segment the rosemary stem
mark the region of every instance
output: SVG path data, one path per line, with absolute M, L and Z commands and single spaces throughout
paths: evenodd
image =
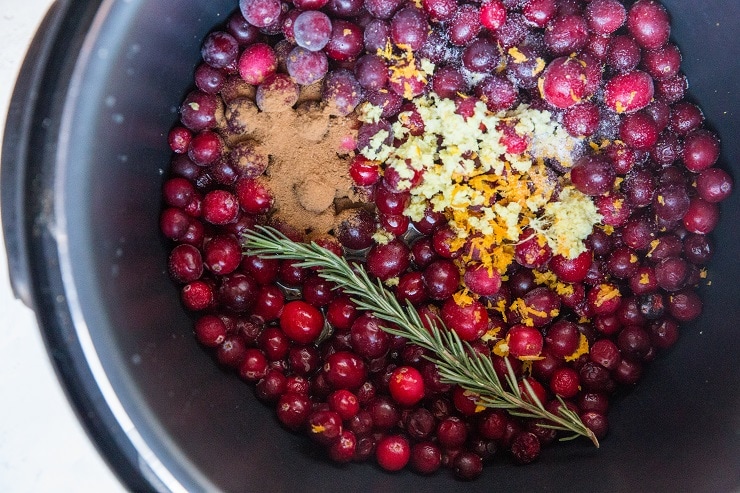
M 512 415 L 543 420 L 542 426 L 587 437 L 598 447 L 599 443 L 592 431 L 585 426 L 578 415 L 562 405 L 558 414 L 549 413 L 537 398 L 526 380 L 522 381 L 528 396 L 523 396 L 509 361 L 505 359 L 508 371 L 505 380 L 510 390 L 505 389 L 493 366 L 491 359 L 473 350 L 469 343 L 461 340 L 455 331 L 446 329 L 440 320 L 427 320 L 427 328 L 414 308 L 409 304 L 402 306 L 394 295 L 379 282 L 373 282 L 360 264 L 351 265 L 343 258 L 317 245 L 293 242 L 273 228 L 258 225 L 256 230 L 249 231 L 243 235 L 243 246 L 248 254 L 267 258 L 297 260 L 300 267 L 318 268 L 318 275 L 334 283 L 351 297 L 359 310 L 371 312 L 379 318 L 389 323 L 383 330 L 390 334 L 400 336 L 432 353 L 428 358 L 436 365 L 444 382 L 458 385 L 479 396 L 478 402 L 481 406 L 508 410 Z

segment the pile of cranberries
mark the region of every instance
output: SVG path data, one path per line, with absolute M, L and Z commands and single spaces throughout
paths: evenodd
M 224 137 L 224 94 L 239 91 L 266 112 L 277 99 L 291 107 L 306 86 L 320 86 L 323 101 L 347 116 L 364 100 L 382 108 L 381 120 L 359 127 L 358 149 L 405 111 L 405 125 L 421 133 L 424 125 L 409 99 L 431 91 L 456 101 L 459 112 L 465 116 L 479 99 L 492 111 L 511 109 L 522 103 L 550 111 L 571 135 L 587 139 L 593 149 L 577 160 L 570 174 L 574 187 L 592 197 L 603 219 L 586 241 L 587 250 L 573 259 L 558 257 L 532 239 L 516 245 L 515 261 L 503 275 L 459 260 L 464 251 L 450 248 L 455 235 L 443 213 L 428 212 L 421 221 L 411 223 L 404 213 L 410 194 L 398 190 L 398 177 L 358 154 L 348 162 L 348 173 L 371 204 L 317 243 L 339 254 L 363 254 L 365 269 L 425 315 L 436 316 L 491 361 L 503 378 L 507 359 L 524 389 L 524 380 L 550 411 L 558 412 L 561 398 L 600 439 L 607 433 L 607 413 L 612 397 L 640 380 L 647 363 L 676 342 L 681 324 L 699 317 L 702 305 L 696 291 L 715 248 L 708 236 L 719 219 L 718 204 L 733 190 L 730 176 L 717 166 L 720 141 L 705 125 L 701 109 L 684 98 L 687 87 L 678 48 L 671 41 L 667 10 L 654 0 L 639 0 L 627 9 L 619 0 L 436 0 L 243 0 L 224 25 L 205 38 L 193 89 L 181 106 L 180 123 L 168 134 L 173 157 L 163 191 L 160 231 L 173 243 L 168 266 L 172 278 L 181 286 L 182 304 L 195 315 L 194 331 L 198 342 L 213 352 L 217 361 L 254 386 L 256 397 L 274 407 L 279 421 L 286 429 L 304 432 L 338 462 L 373 460 L 389 472 L 407 467 L 425 475 L 446 467 L 461 479 L 474 479 L 494 457 L 525 465 L 558 436 L 540 423 L 477 405 L 475 395 L 443 381 L 426 351 L 383 331 L 383 323 L 371 313 L 361 313 L 340 288 L 295 263 L 243 255 L 240 234 L 258 224 L 273 224 L 297 242 L 306 240 L 303 234 L 269 215 L 275 199 L 259 178 L 269 163 L 248 157 L 248 149 L 229 148 Z M 435 64 L 428 78 L 412 70 L 401 77 L 389 66 L 399 59 L 380 55 L 389 48 Z M 472 302 L 460 304 L 452 297 L 464 285 L 472 294 Z M 372 237 L 380 227 L 392 238 L 379 244 Z M 552 273 L 563 290 L 537 280 Z M 506 337 L 506 352 L 492 351 Z

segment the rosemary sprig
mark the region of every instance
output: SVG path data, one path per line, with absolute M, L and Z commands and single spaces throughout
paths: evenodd
M 243 246 L 248 254 L 268 258 L 297 260 L 299 266 L 310 268 L 319 267 L 318 274 L 323 278 L 334 283 L 350 296 L 359 309 L 371 312 L 395 326 L 382 328 L 390 334 L 402 336 L 410 342 L 431 351 L 430 361 L 436 364 L 444 382 L 458 385 L 479 396 L 478 403 L 484 407 L 506 409 L 511 415 L 543 420 L 540 426 L 573 433 L 562 440 L 584 436 L 588 438 L 598 447 L 599 443 L 593 432 L 584 425 L 577 414 L 562 405 L 557 415 L 547 411 L 524 379 L 523 384 L 534 403 L 524 399 L 517 383 L 516 376 L 509 362 L 505 359 L 508 370 L 506 380 L 510 391 L 506 390 L 494 369 L 491 359 L 476 352 L 453 331 L 445 328 L 440 320 L 429 320 L 430 331 L 426 329 L 417 311 L 410 305 L 402 306 L 393 294 L 379 282 L 373 282 L 360 264 L 351 265 L 344 259 L 317 245 L 293 242 L 273 228 L 258 226 L 257 230 L 249 231 L 243 235 Z

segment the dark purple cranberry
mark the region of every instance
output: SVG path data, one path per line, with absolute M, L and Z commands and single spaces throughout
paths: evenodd
M 696 189 L 699 196 L 707 202 L 714 203 L 720 202 L 726 199 L 732 193 L 733 187 L 733 180 L 727 172 L 719 168 L 711 167 L 700 172 L 696 180 Z
M 235 312 L 244 312 L 248 310 L 253 306 L 258 288 L 258 284 L 250 276 L 236 272 L 223 277 L 221 280 L 218 291 L 218 298 L 220 303 L 226 308 Z
M 481 456 L 471 451 L 464 451 L 456 456 L 453 462 L 453 471 L 456 477 L 463 480 L 471 480 L 475 479 L 481 475 L 483 468 L 483 461 Z
M 391 398 L 383 396 L 377 396 L 368 404 L 367 408 L 371 413 L 374 429 L 381 431 L 389 430 L 395 427 L 399 424 L 401 414 L 398 408 Z
M 346 218 L 339 223 L 336 230 L 337 238 L 343 246 L 350 249 L 359 250 L 366 248 L 372 245 L 373 241 L 372 237 L 375 232 L 375 222 L 371 214 L 364 209 L 355 209 L 348 213 Z
M 365 0 L 364 5 L 366 9 L 373 17 L 385 20 L 390 19 L 393 15 L 403 4 L 403 0 Z
M 437 438 L 441 446 L 448 449 L 456 449 L 460 447 L 466 442 L 468 435 L 467 426 L 463 420 L 455 416 L 451 416 L 441 420 L 438 425 L 436 432 Z
M 412 445 L 411 452 L 410 465 L 415 472 L 422 474 L 430 474 L 438 470 L 441 464 L 441 452 L 438 446 L 433 441 L 424 441 Z
M 363 313 L 360 317 L 355 320 L 350 329 L 353 349 L 357 354 L 365 358 L 370 359 L 378 358 L 386 354 L 390 346 L 390 338 L 386 332 L 381 328 L 382 322 L 376 317 L 368 313 Z
M 608 423 L 606 415 L 604 414 L 593 411 L 582 412 L 580 417 L 586 427 L 592 431 L 597 439 L 601 439 L 604 438 L 608 430 Z
M 530 432 L 522 432 L 517 434 L 516 434 L 511 445 L 511 452 L 514 459 L 518 464 L 528 464 L 534 461 L 539 457 L 541 448 L 539 440 L 536 435 Z
M 435 300 L 444 300 L 450 297 L 458 288 L 460 277 L 459 271 L 455 265 L 449 260 L 435 260 L 423 270 L 423 279 L 426 290 L 429 297 Z

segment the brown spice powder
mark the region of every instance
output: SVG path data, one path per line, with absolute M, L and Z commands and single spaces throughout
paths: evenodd
M 268 157 L 269 165 L 265 173 L 265 180 L 275 199 L 273 216 L 312 236 L 325 234 L 334 228 L 341 208 L 338 204 L 354 202 L 358 199 L 348 172 L 349 158 L 355 146 L 358 122 L 353 115 L 344 117 L 336 116 L 329 108 L 316 101 L 302 102 L 293 110 L 274 112 L 260 112 L 251 100 L 237 99 L 227 104 L 226 115 L 222 129 L 227 146 L 235 146 L 238 142 L 252 141 L 257 152 Z

